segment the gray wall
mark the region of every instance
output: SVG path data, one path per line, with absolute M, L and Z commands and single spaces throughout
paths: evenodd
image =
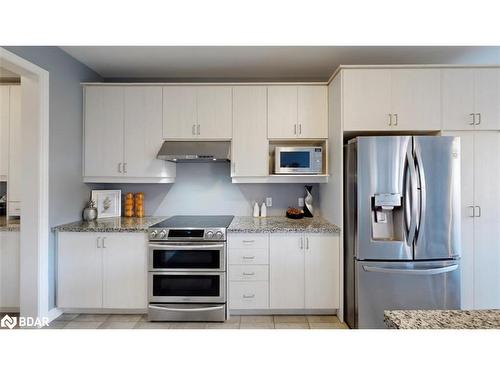
M 177 175 L 175 184 L 88 184 L 92 189 L 122 189 L 122 195 L 127 192 L 137 192 L 141 191 L 145 193 L 145 205 L 146 215 L 167 216 L 181 214 L 206 214 L 252 215 L 253 202 L 257 201 L 261 203 L 267 197 L 273 197 L 273 206 L 268 209 L 268 216 L 283 215 L 289 206 L 297 206 L 297 199 L 304 196 L 304 184 L 232 184 L 230 176 L 230 163 L 207 163 L 193 164 L 177 164 Z M 317 184 L 313 186 L 313 198 L 316 204 L 319 199 L 319 188 Z
M 63 223 L 78 220 L 85 201 L 89 195 L 89 188 L 82 181 L 82 89 L 79 82 L 88 81 L 102 81 L 100 76 L 57 47 L 3 47 L 8 50 L 48 71 L 50 75 L 50 101 L 49 178 L 49 222 L 51 227 Z M 49 307 L 55 307 L 55 274 L 54 269 L 55 263 L 54 238 L 51 233 L 49 248 L 49 292 Z

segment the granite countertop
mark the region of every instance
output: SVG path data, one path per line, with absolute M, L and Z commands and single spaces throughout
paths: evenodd
M 236 233 L 281 233 L 294 232 L 317 233 L 340 233 L 340 228 L 337 226 L 320 217 L 297 219 L 291 219 L 284 217 L 274 217 L 256 218 L 248 216 L 235 216 L 227 232 Z
M 151 217 L 135 218 L 116 217 L 112 218 L 104 218 L 89 222 L 79 221 L 61 225 L 53 228 L 53 230 L 61 232 L 147 232 L 149 227 L 167 218 L 165 217 Z
M 384 312 L 384 321 L 389 328 L 402 329 L 500 329 L 500 310 L 395 310 Z
M 6 217 L 1 215 L 0 220 L 0 231 L 20 231 L 20 221 L 19 219 L 7 221 Z

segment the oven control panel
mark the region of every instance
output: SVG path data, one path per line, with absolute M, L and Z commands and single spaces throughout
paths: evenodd
M 150 241 L 226 241 L 226 228 L 208 228 L 204 229 L 190 228 L 150 228 L 148 231 L 148 236 Z

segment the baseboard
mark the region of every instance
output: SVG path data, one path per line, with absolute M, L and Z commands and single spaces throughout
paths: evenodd
M 230 309 L 230 315 L 337 315 L 339 309 Z
M 20 312 L 20 308 L 18 307 L 0 307 L 0 313 L 14 313 L 16 314 Z

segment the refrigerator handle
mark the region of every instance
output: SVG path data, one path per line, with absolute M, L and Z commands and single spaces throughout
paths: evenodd
M 407 242 L 409 246 L 412 246 L 416 234 L 417 222 L 417 206 L 416 202 L 417 190 L 417 179 L 415 163 L 409 146 L 407 152 L 407 157 L 408 169 L 410 180 L 406 187 L 405 198 L 411 197 L 411 199 L 406 199 L 405 210 L 410 210 L 410 219 L 407 238 Z
M 373 272 L 393 274 L 418 275 L 433 275 L 445 273 L 454 271 L 458 269 L 458 263 L 453 265 L 436 268 L 415 269 L 405 268 L 391 268 L 371 266 L 362 266 L 364 271 L 369 272 Z
M 416 161 L 415 163 L 418 174 L 420 188 L 419 211 L 417 229 L 415 237 L 417 244 L 419 239 L 424 232 L 425 227 L 426 207 L 426 190 L 425 175 L 424 170 L 422 164 L 423 164 L 420 149 L 417 145 L 415 148 L 415 157 Z

